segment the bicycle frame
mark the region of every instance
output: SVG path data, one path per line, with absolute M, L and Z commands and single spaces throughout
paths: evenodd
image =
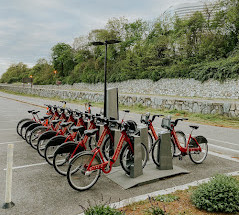
M 151 130 L 153 136 L 156 141 L 158 138 L 158 137 L 154 128 L 151 120 L 148 121 L 150 122 L 148 126 L 148 130 Z
M 192 136 L 190 132 L 188 140 L 186 146 L 187 147 L 182 147 L 180 144 L 175 131 L 174 128 L 173 128 L 171 132 L 171 136 L 173 136 L 175 145 L 178 147 L 178 148 L 182 153 L 183 154 L 185 155 L 189 153 L 189 151 L 200 151 L 202 150 L 196 139 L 193 137 Z M 189 144 L 191 139 L 193 139 L 196 143 L 198 147 L 197 148 L 193 147 L 195 148 L 189 148 Z
M 89 137 L 86 135 L 85 135 L 83 139 L 83 140 L 80 141 L 73 152 L 70 157 L 70 159 L 73 158 L 76 152 L 79 147 L 80 146 L 84 147 L 86 151 L 86 146 L 85 146 Z M 88 127 L 89 131 L 91 129 L 95 129 L 96 127 L 95 123 L 93 122 L 91 122 L 89 128 Z M 66 142 L 69 140 L 64 141 Z
M 91 160 L 88 167 L 87 168 L 87 172 L 89 172 L 97 169 L 101 169 L 106 174 L 110 172 L 114 163 L 115 163 L 119 155 L 123 145 L 124 141 L 128 143 L 129 143 L 130 146 L 132 151 L 133 151 L 133 147 L 129 138 L 126 132 L 127 131 L 122 131 L 121 134 L 120 138 L 114 153 L 113 157 L 109 161 L 105 161 L 103 157 L 102 153 L 99 147 L 98 147 L 91 151 L 94 152 L 93 158 Z M 102 163 L 98 165 L 92 166 L 91 165 L 93 161 L 98 153 L 99 153 L 100 157 L 102 161 Z M 109 166 L 109 170 L 105 170 L 106 165 L 107 166 Z

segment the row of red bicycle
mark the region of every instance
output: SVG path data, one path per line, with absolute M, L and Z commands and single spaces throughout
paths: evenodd
M 60 174 L 66 176 L 70 186 L 76 190 L 81 191 L 91 188 L 97 181 L 100 176 L 101 172 L 108 173 L 112 170 L 113 165 L 119 157 L 121 168 L 123 169 L 128 176 L 134 161 L 134 146 L 133 135 L 140 135 L 140 131 L 137 128 L 137 124 L 131 120 L 124 120 L 125 115 L 121 121 L 116 120 L 112 118 L 108 119 L 99 114 L 91 114 L 90 104 L 87 111 L 83 112 L 76 110 L 65 108 L 66 102 L 62 101 L 64 107 L 58 106 L 46 105 L 47 109 L 46 115 L 40 118 L 39 111 L 31 110 L 27 112 L 32 115 L 32 118 L 26 118 L 19 121 L 17 125 L 17 133 L 38 152 L 40 156 L 44 157 L 49 164 Z M 201 163 L 205 160 L 208 151 L 208 147 L 206 138 L 202 136 L 192 137 L 192 131 L 186 142 L 186 135 L 181 131 L 174 131 L 179 121 L 188 120 L 185 118 L 179 118 L 173 121 L 168 116 L 162 119 L 162 127 L 170 131 L 171 137 L 171 145 L 172 157 L 177 157 L 181 158 L 188 154 L 193 162 L 197 164 Z M 149 154 L 151 153 L 152 159 L 157 166 L 161 166 L 157 158 L 158 147 L 160 147 L 161 141 L 154 128 L 153 123 L 156 117 L 163 117 L 163 115 L 154 115 L 150 118 L 150 112 L 142 115 L 140 121 L 148 127 L 148 147 L 141 143 L 142 153 L 142 169 L 146 166 Z M 114 141 L 114 136 L 112 130 L 120 129 L 121 135 L 118 141 Z M 193 130 L 198 129 L 198 126 L 190 126 Z M 99 127 L 104 128 L 99 133 Z M 125 114 L 129 112 L 128 110 L 124 110 Z

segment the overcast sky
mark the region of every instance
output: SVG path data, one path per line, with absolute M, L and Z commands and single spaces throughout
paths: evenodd
M 153 20 L 161 15 L 167 9 L 171 6 L 182 3 L 198 1 L 196 0 L 117 0 L 119 1 L 111 0 L 0 0 L 0 75 L 6 71 L 10 64 L 15 63 L 22 62 L 29 65 L 29 67 L 33 66 L 40 57 L 50 60 L 51 48 L 59 42 L 63 42 L 71 44 L 75 38 L 83 35 L 87 35 L 92 29 L 103 28 L 109 19 L 115 17 L 124 17 L 131 21 L 141 18 L 146 21 Z

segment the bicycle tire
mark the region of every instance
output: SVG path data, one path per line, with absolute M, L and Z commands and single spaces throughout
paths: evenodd
M 34 123 L 37 123 L 35 121 L 31 120 L 32 121 L 28 121 L 24 123 L 21 127 L 20 133 L 22 138 L 25 140 L 25 136 L 26 130 L 28 126 Z
M 97 134 L 93 136 L 91 136 L 89 137 L 88 142 L 88 146 L 90 150 L 93 150 L 96 146 L 97 148 L 97 142 L 98 144 L 97 139 Z
M 57 135 L 59 136 L 55 136 L 51 138 L 50 138 L 46 145 L 44 152 L 44 156 L 46 161 L 47 161 L 48 164 L 53 165 L 53 160 L 55 151 L 57 150 L 58 146 L 64 143 L 66 139 L 66 137 L 62 135 Z
M 158 160 L 157 153 L 158 155 L 158 148 L 161 142 L 161 138 L 159 136 L 158 140 L 155 141 L 152 148 L 152 153 L 151 154 L 153 162 L 157 165 L 155 166 L 158 166 L 159 168 L 160 164 Z
M 31 147 L 32 147 L 37 150 L 37 146 L 38 140 L 41 135 L 41 134 L 45 133 L 48 129 L 48 128 L 44 126 L 40 126 L 35 128 L 34 128 L 31 133 L 30 138 L 30 142 L 29 140 Z
M 189 146 L 189 156 L 192 162 L 196 164 L 200 164 L 206 159 L 208 152 L 208 146 L 207 142 L 199 143 L 198 143 L 200 146 L 202 150 L 201 152 L 199 151 L 190 151 L 190 148 L 195 148 L 195 145 L 197 148 L 197 144 L 193 143 L 194 142 L 196 141 L 190 141 L 188 148 Z M 198 156 L 201 155 L 201 157 Z
M 31 133 L 33 129 L 39 126 L 42 126 L 42 124 L 38 123 L 34 123 L 30 125 L 29 125 L 26 130 L 25 135 L 25 139 L 28 144 L 30 144 L 30 139 Z
M 148 131 L 148 151 L 150 154 L 152 149 L 153 143 L 153 138 L 151 132 Z
M 102 147 L 102 151 L 104 158 L 108 161 L 114 154 L 114 143 L 111 139 L 109 135 L 104 141 Z
M 53 162 L 53 166 L 56 171 L 57 172 L 62 175 L 65 176 L 67 175 L 67 171 L 69 166 L 70 159 L 78 144 L 75 142 L 68 142 L 64 143 L 58 147 L 54 154 Z M 77 149 L 76 154 L 77 154 L 85 150 L 84 147 L 79 146 Z
M 127 142 L 122 149 L 120 155 L 120 162 L 121 166 L 127 175 L 130 175 L 130 167 L 133 165 L 134 161 L 134 155 L 131 149 L 129 144 Z M 148 152 L 146 146 L 142 143 L 141 142 L 141 146 L 143 150 L 142 159 L 142 167 L 143 169 L 146 165 L 148 158 Z
M 93 153 L 89 151 L 85 151 L 78 154 L 71 160 L 67 173 L 67 180 L 70 186 L 74 189 L 78 191 L 82 191 L 90 189 L 98 180 L 100 176 L 101 172 L 101 169 L 99 169 L 92 171 L 87 174 L 84 173 L 86 173 L 86 169 L 89 163 L 93 157 Z M 95 165 L 101 164 L 101 160 L 97 155 L 92 162 L 93 167 Z
M 32 121 L 32 120 L 28 118 L 23 118 L 25 119 L 20 120 L 17 125 L 16 130 L 18 135 L 21 136 L 20 132 L 21 130 L 21 126 L 27 121 Z
M 44 158 L 45 158 L 44 155 L 45 148 L 47 143 L 49 139 L 55 136 L 56 136 L 56 132 L 51 130 L 49 131 L 48 131 L 44 133 L 39 137 L 37 145 L 37 150 L 40 156 Z
M 156 166 L 160 167 L 160 164 L 158 160 L 158 148 L 161 143 L 161 138 L 160 138 L 154 142 L 152 149 L 152 154 L 151 152 L 152 159 Z M 171 141 L 170 140 L 171 147 L 172 159 L 175 151 L 175 144 Z
M 186 137 L 185 133 L 179 130 L 175 132 L 177 133 L 176 134 L 179 141 L 179 143 L 182 147 L 186 147 Z M 172 141 L 174 145 L 174 151 L 173 156 L 176 157 L 180 156 L 181 155 L 181 151 L 179 149 L 176 144 L 175 144 L 173 139 L 171 139 L 171 143 Z

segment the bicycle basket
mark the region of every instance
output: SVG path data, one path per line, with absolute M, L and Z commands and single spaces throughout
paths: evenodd
M 126 121 L 128 125 L 128 130 L 131 132 L 135 132 L 137 129 L 137 125 L 135 121 L 131 120 L 128 120 Z
M 150 114 L 148 111 L 146 114 L 142 114 L 141 117 L 140 122 L 143 123 L 147 123 L 149 119 L 150 115 Z
M 161 127 L 166 129 L 171 128 L 171 122 L 170 118 L 163 118 L 162 120 Z

